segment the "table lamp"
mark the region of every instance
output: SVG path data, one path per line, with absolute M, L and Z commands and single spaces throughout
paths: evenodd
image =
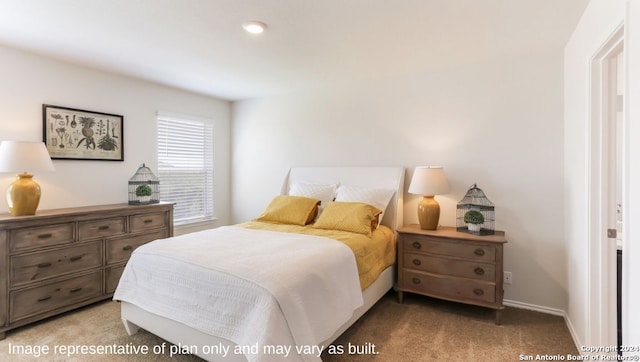
M 420 227 L 424 230 L 434 230 L 438 227 L 440 212 L 440 207 L 438 203 L 434 198 L 435 195 L 444 194 L 448 193 L 450 189 L 442 167 L 438 166 L 423 166 L 416 167 L 408 190 L 409 193 L 423 195 L 423 197 L 418 206 L 418 216 Z
M 17 180 L 10 185 L 7 190 L 7 202 L 10 213 L 14 216 L 34 215 L 40 200 L 41 192 L 40 186 L 32 179 L 33 175 L 28 172 L 37 171 L 51 171 L 55 170 L 47 149 L 43 142 L 2 141 L 0 144 L 0 172 L 23 172 L 17 174 Z

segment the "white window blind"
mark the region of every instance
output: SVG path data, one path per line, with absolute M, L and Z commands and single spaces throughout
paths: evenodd
M 213 121 L 201 118 L 169 114 L 159 111 L 158 116 L 157 132 L 158 176 L 160 183 L 160 194 L 163 201 L 174 202 L 174 223 L 178 225 L 205 221 L 213 219 L 214 202 L 213 197 Z

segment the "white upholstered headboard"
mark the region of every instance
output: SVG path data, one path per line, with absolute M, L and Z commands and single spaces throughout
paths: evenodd
M 380 189 L 389 189 L 395 191 L 393 196 L 383 215 L 381 223 L 389 227 L 395 231 L 397 227 L 403 225 L 403 208 L 404 176 L 405 172 L 404 167 L 295 167 L 290 169 L 288 174 L 284 181 L 282 189 L 282 194 L 287 194 L 291 184 L 298 182 L 329 184 L 333 183 L 338 184 Z

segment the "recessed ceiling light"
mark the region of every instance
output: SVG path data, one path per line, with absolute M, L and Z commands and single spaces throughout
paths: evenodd
M 248 32 L 254 34 L 259 34 L 263 32 L 267 28 L 266 24 L 263 23 L 258 21 L 249 21 L 244 23 L 243 22 L 242 27 Z

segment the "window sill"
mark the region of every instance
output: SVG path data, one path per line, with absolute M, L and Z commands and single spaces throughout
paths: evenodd
M 181 235 L 213 228 L 218 227 L 218 222 L 216 218 L 214 218 L 209 220 L 182 224 L 178 225 L 174 225 L 174 235 Z

